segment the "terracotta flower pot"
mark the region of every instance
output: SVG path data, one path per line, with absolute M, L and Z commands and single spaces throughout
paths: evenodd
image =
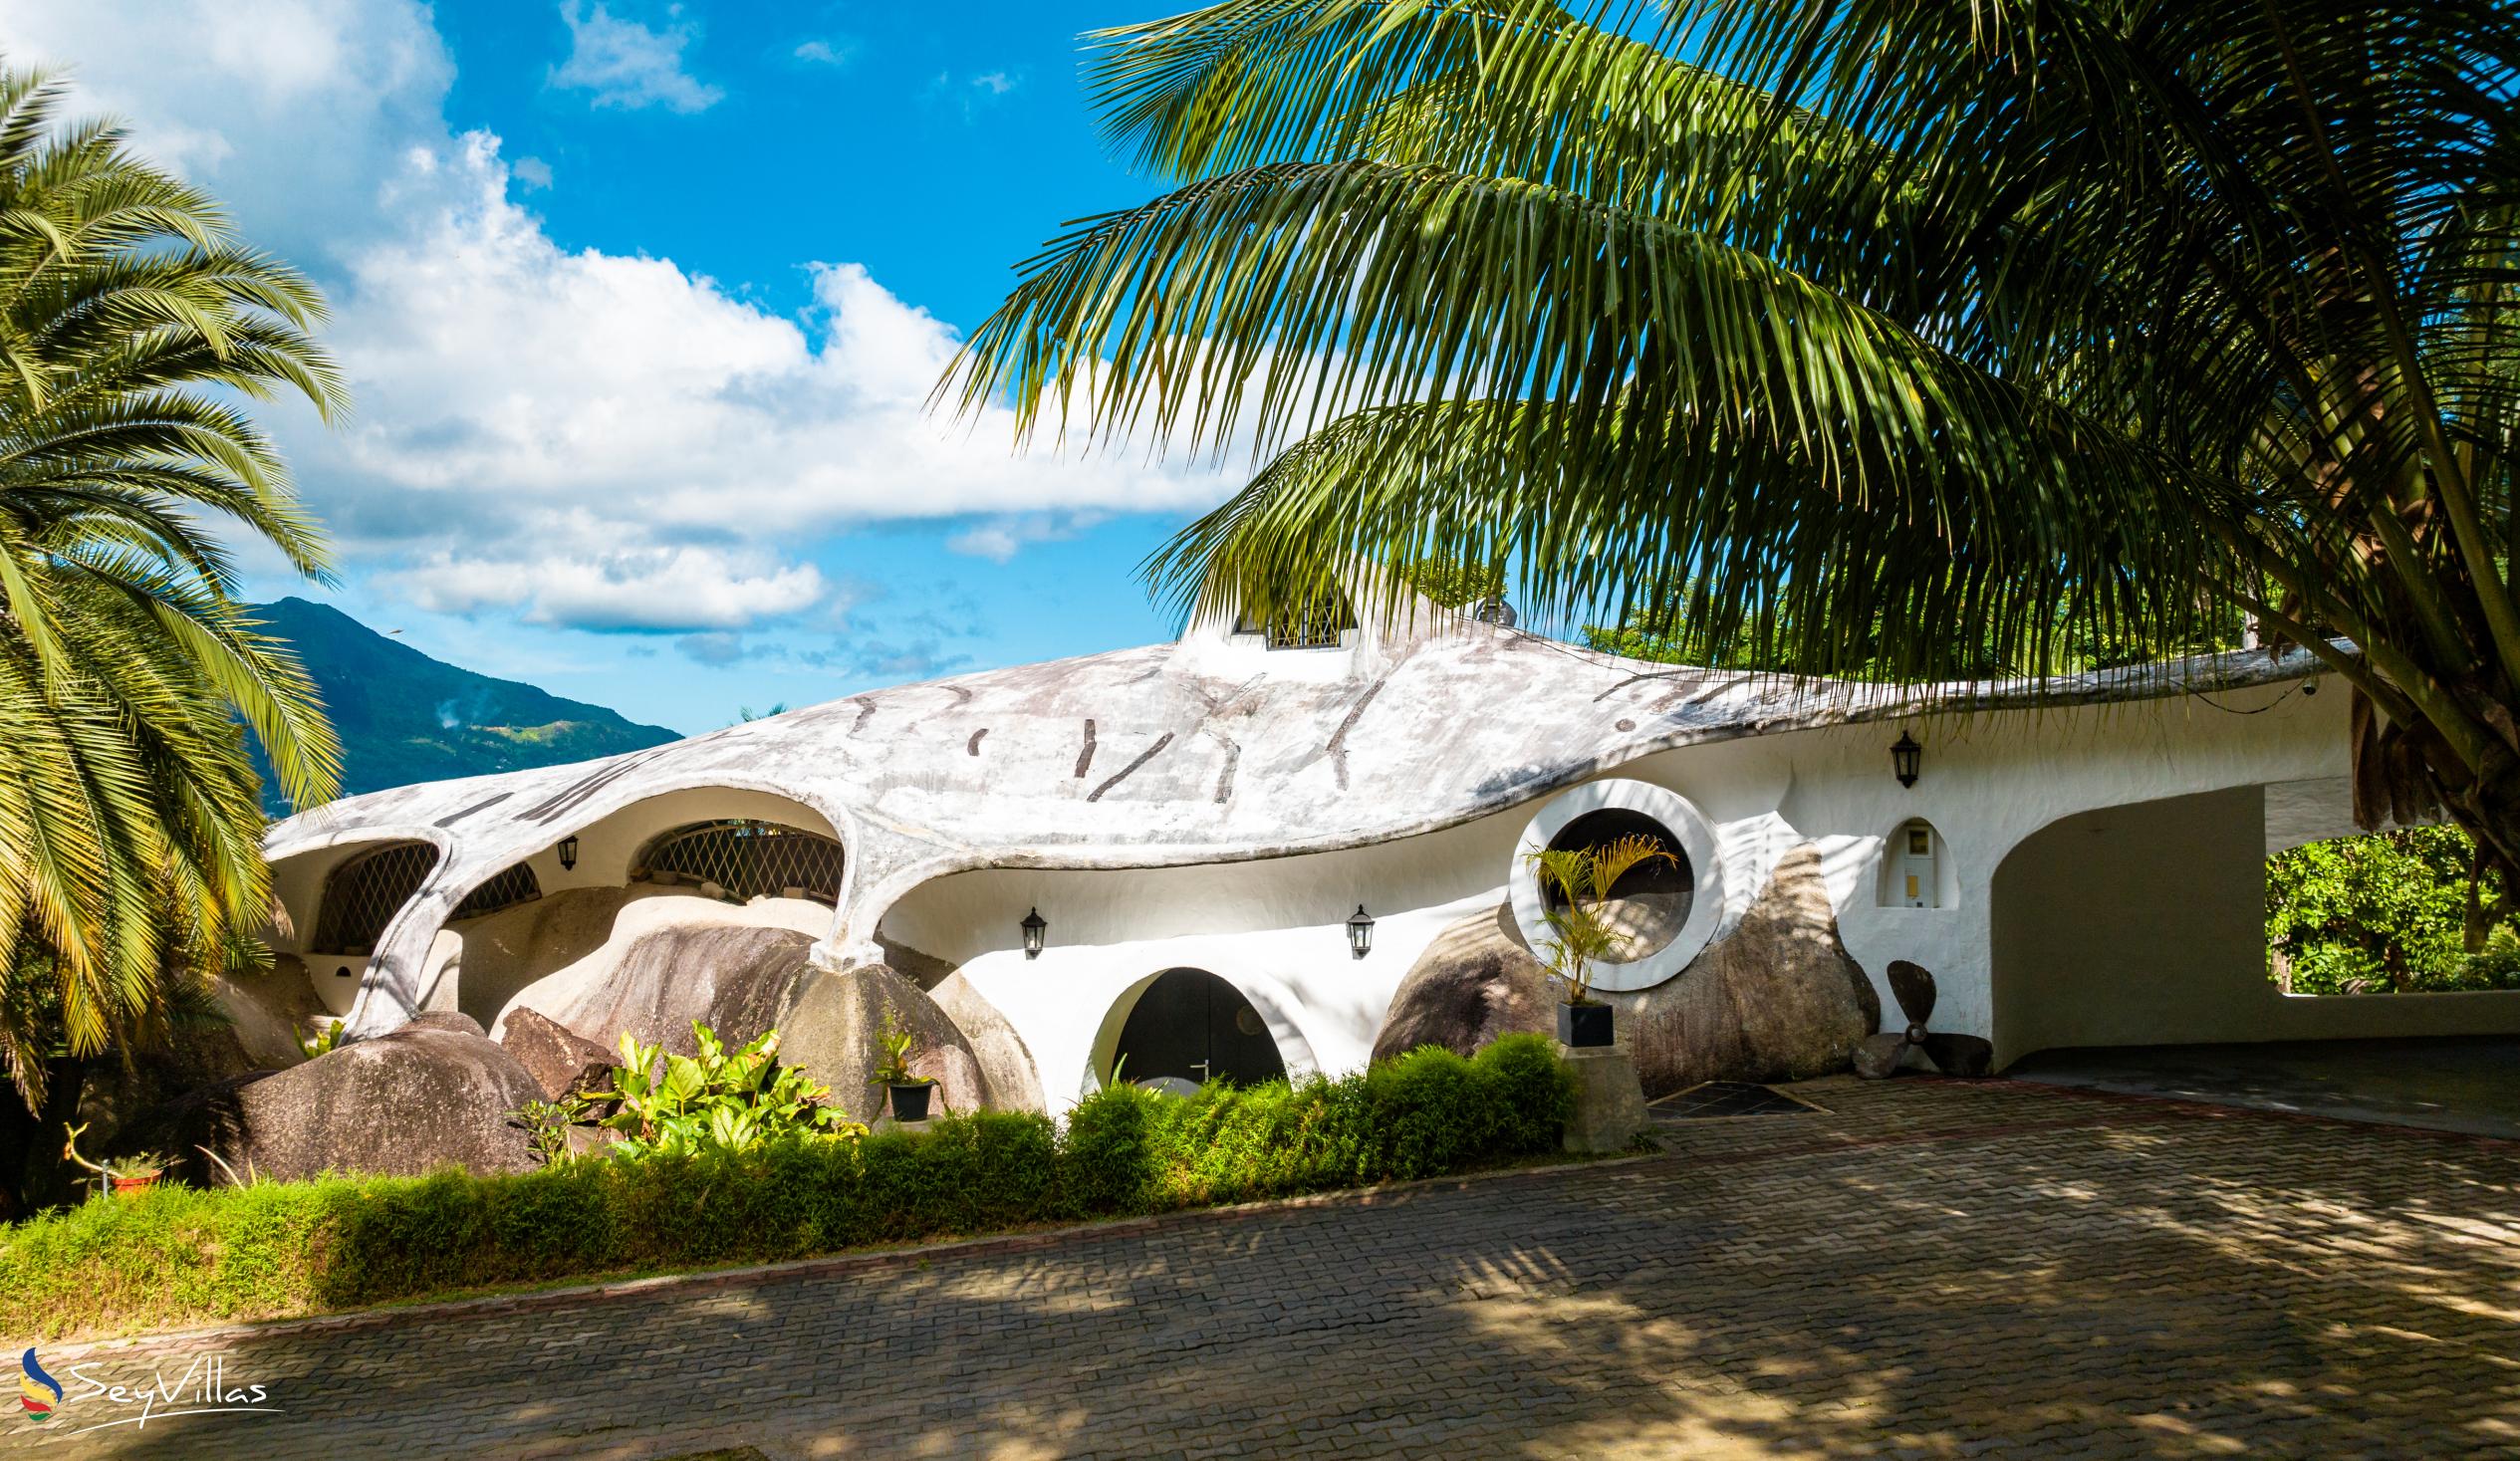
M 159 1173 L 140 1176 L 128 1176 L 115 1175 L 110 1177 L 112 1191 L 119 1196 L 132 1196 L 153 1186 L 159 1181 Z

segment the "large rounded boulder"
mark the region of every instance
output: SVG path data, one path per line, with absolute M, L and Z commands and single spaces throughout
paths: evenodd
M 1781 858 L 1769 882 L 1731 931 L 1711 943 L 1674 977 L 1646 990 L 1598 993 L 1617 1010 L 1618 1040 L 1634 1059 L 1646 1096 L 1656 1097 L 1709 1080 L 1768 1081 L 1804 1079 L 1849 1069 L 1856 1045 L 1879 1028 L 1881 1006 L 1871 981 L 1840 941 L 1817 847 L 1804 843 Z M 1513 933 L 1509 912 L 1501 907 L 1466 919 L 1439 935 L 1396 992 L 1374 1053 L 1378 1060 L 1429 1043 L 1465 1054 L 1505 1033 L 1554 1030 L 1556 994 L 1545 968 Z
M 935 1080 L 934 1109 L 959 1113 L 1011 1103 L 996 1096 L 981 1059 L 956 1022 L 919 986 L 884 964 L 858 966 L 842 972 L 812 970 L 798 984 L 776 1024 L 781 1034 L 780 1060 L 832 1089 L 830 1102 L 869 1122 L 881 1113 L 887 1093 L 871 1082 L 880 1056 L 877 1043 L 887 1016 L 914 1037 L 908 1065 L 913 1074 Z
M 696 1054 L 692 1025 L 700 1022 L 730 1042 L 740 1043 L 778 1025 L 782 1008 L 815 971 L 808 960 L 813 938 L 787 927 L 718 923 L 661 926 L 639 936 L 600 978 L 571 985 L 561 980 L 544 981 L 520 993 L 510 1008 L 532 1007 L 602 1048 L 614 1049 L 624 1032 L 677 1054 Z
M 958 971 L 929 988 L 929 995 L 939 1009 L 961 1033 L 978 1064 L 990 1106 L 999 1109 L 1044 1112 L 1046 1107 L 1036 1064 L 1025 1042 L 1000 1010 L 976 990 Z
M 1372 1059 L 1382 1062 L 1422 1046 L 1438 1046 L 1466 1056 L 1507 1033 L 1553 1030 L 1555 998 L 1547 972 L 1514 935 L 1510 905 L 1500 905 L 1458 921 L 1438 934 L 1403 980 L 1376 1042 Z
M 414 1176 L 452 1163 L 477 1173 L 525 1171 L 537 1165 L 524 1131 L 507 1123 L 507 1113 L 544 1096 L 541 1086 L 505 1049 L 478 1033 L 413 1024 L 381 1037 L 356 1042 L 288 1070 L 248 1075 L 190 1094 L 138 1123 L 121 1145 L 165 1151 L 197 1176 L 210 1178 L 197 1148 L 206 1147 L 239 1176 L 296 1180 L 333 1172 Z
M 812 937 L 787 927 L 722 923 L 667 923 L 642 932 L 597 975 L 579 972 L 530 985 L 511 1001 L 499 1034 L 538 1012 L 583 1041 L 611 1052 L 624 1032 L 677 1054 L 695 1054 L 693 1022 L 705 1025 L 732 1048 L 775 1028 L 781 1035 L 780 1060 L 833 1090 L 832 1101 L 860 1119 L 873 1119 L 885 1096 L 870 1084 L 886 1005 L 914 1036 L 913 1071 L 935 1078 L 942 1109 L 1042 1109 L 1043 1101 L 1028 1050 L 1000 1014 L 939 961 L 926 960 L 935 989 L 883 963 L 834 973 L 811 964 Z

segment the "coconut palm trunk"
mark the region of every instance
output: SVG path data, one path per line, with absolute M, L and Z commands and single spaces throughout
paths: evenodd
M 1084 220 L 1045 247 L 939 388 L 964 406 L 1010 393 L 1031 425 L 1108 439 L 1149 431 L 1191 451 L 1256 445 L 1249 485 L 1149 561 L 1153 583 L 1178 603 L 1263 605 L 1315 595 L 1347 565 L 1452 561 L 1510 566 L 1527 607 L 1566 615 L 1679 602 L 1675 648 L 1707 659 L 1921 680 L 2001 664 L 2037 676 L 2094 638 L 2173 649 L 2236 609 L 2352 686 L 2356 808 L 2367 824 L 2446 812 L 2508 876 L 2520 863 L 2520 609 L 2511 586 L 2515 252 L 2520 252 L 2520 11 L 2466 0 L 2351 8 L 2317 0 L 2065 0 L 1924 6 L 1876 0 L 1694 0 L 1665 9 L 1569 10 L 1526 0 L 1234 0 L 1093 37 L 1091 75 L 1114 140 L 1177 187 L 1141 206 Z

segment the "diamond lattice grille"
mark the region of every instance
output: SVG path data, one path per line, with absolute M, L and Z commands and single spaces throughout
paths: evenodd
M 457 920 L 486 915 L 542 896 L 538 879 L 529 864 L 520 862 L 509 866 L 470 893 L 455 909 L 452 918 Z
M 1343 599 L 1286 610 L 1262 622 L 1245 613 L 1235 624 L 1236 633 L 1264 633 L 1269 649 L 1335 648 L 1341 644 L 1344 631 L 1357 626 L 1355 616 Z
M 645 862 L 649 875 L 674 874 L 684 879 L 717 883 L 738 899 L 779 894 L 792 886 L 823 902 L 836 902 L 844 859 L 841 844 L 830 838 L 780 825 L 747 820 L 730 820 L 698 825 L 670 834 L 652 848 Z
M 371 953 L 390 918 L 414 895 L 436 861 L 437 851 L 426 843 L 398 843 L 360 855 L 333 870 L 326 879 L 312 951 L 360 956 Z

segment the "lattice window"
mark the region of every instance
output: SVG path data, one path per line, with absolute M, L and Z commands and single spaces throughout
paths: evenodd
M 690 826 L 670 834 L 651 847 L 645 859 L 645 874 L 654 879 L 717 883 L 738 900 L 797 888 L 806 896 L 829 903 L 837 901 L 844 859 L 842 846 L 834 839 L 790 827 L 751 820 L 726 820 Z
M 309 951 L 358 956 L 369 955 L 393 915 L 414 895 L 436 862 L 437 851 L 427 843 L 398 843 L 357 855 L 333 870 L 326 878 L 314 939 Z
M 1344 632 L 1357 626 L 1355 615 L 1344 595 L 1298 608 L 1285 609 L 1271 616 L 1265 624 L 1247 613 L 1237 618 L 1235 633 L 1265 633 L 1268 649 L 1338 648 Z
M 474 890 L 453 910 L 452 919 L 457 920 L 486 915 L 542 896 L 537 876 L 526 862 L 518 862 L 509 866 Z

